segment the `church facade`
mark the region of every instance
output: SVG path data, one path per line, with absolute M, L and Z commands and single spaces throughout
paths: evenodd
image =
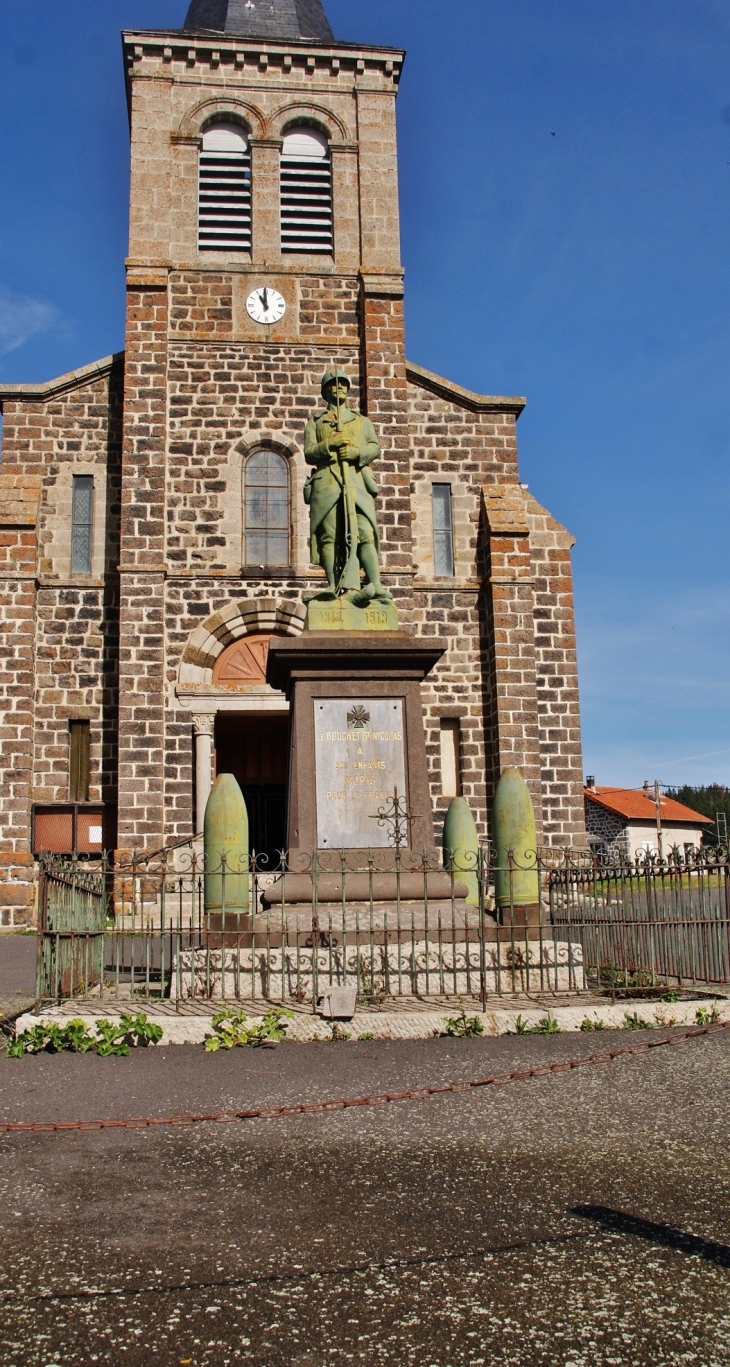
M 318 0 L 192 0 L 183 29 L 123 34 L 131 128 L 131 202 L 125 351 L 43 384 L 2 386 L 3 435 L 0 501 L 4 667 L 0 681 L 0 901 L 5 925 L 33 921 L 36 858 L 40 851 L 153 850 L 196 836 L 213 775 L 234 771 L 248 801 L 254 847 L 270 853 L 285 845 L 288 702 L 265 678 L 271 636 L 297 636 L 305 626 L 304 596 L 324 587 L 324 570 L 312 562 L 304 439 L 306 422 L 320 408 L 323 373 L 342 372 L 350 383 L 348 404 L 370 420 L 380 441 L 378 513 L 382 582 L 397 606 L 401 631 L 447 641 L 446 653 L 421 688 L 436 827 L 454 794 L 466 797 L 485 839 L 496 780 L 507 765 L 521 768 L 533 796 L 540 842 L 582 848 L 585 835 L 569 533 L 520 484 L 515 433 L 523 398 L 475 394 L 406 360 L 404 339 L 404 277 L 400 259 L 395 106 L 404 52 L 335 41 Z

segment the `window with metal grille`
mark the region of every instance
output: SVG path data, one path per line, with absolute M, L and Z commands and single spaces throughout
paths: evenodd
M 90 573 L 92 568 L 93 493 L 93 477 L 85 475 L 74 475 L 72 487 L 72 526 L 71 573 Z
M 435 576 L 453 576 L 454 572 L 451 488 L 450 484 L 433 484 L 432 489 L 434 565 Z
M 220 122 L 211 126 L 204 132 L 199 160 L 199 217 L 198 244 L 200 250 L 235 251 L 251 251 L 251 160 L 249 143 L 245 131 L 237 124 Z
M 289 488 L 287 463 L 280 455 L 270 451 L 259 451 L 250 456 L 245 466 L 245 561 L 248 566 L 280 567 L 289 565 Z
M 329 146 L 326 136 L 311 128 L 299 127 L 291 130 L 284 136 L 281 160 L 280 184 L 281 220 L 281 248 L 284 253 L 309 253 L 332 254 L 333 248 L 332 172 Z

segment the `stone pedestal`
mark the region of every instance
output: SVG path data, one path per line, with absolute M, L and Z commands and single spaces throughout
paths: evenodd
M 420 684 L 444 653 L 445 644 L 439 640 L 424 641 L 401 632 L 307 631 L 297 638 L 271 638 L 266 680 L 274 687 L 285 692 L 291 704 L 291 721 L 287 840 L 292 868 L 298 855 L 309 856 L 315 851 L 349 850 L 354 853 L 390 847 L 389 828 L 377 822 L 378 809 L 386 807 L 397 786 L 400 800 L 413 814 L 405 844 L 418 854 L 435 847 Z

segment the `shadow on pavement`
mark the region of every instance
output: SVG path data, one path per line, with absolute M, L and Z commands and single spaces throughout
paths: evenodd
M 571 1214 L 592 1220 L 615 1232 L 631 1235 L 699 1257 L 723 1267 L 730 1268 L 730 1247 L 688 1234 L 671 1226 L 634 1217 L 620 1211 L 598 1205 L 581 1205 L 572 1208 Z

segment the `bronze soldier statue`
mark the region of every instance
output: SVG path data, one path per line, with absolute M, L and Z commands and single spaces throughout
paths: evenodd
M 321 391 L 328 408 L 322 413 L 312 415 L 306 425 L 304 447 L 306 462 L 314 467 L 305 483 L 304 498 L 310 509 L 311 556 L 313 563 L 321 563 L 327 576 L 328 590 L 320 596 L 330 598 L 346 594 L 355 603 L 376 600 L 391 602 L 393 597 L 381 586 L 379 561 L 380 545 L 375 504 L 379 489 L 370 467 L 381 452 L 378 439 L 370 419 L 348 408 L 347 401 L 350 382 L 340 370 L 328 370 L 322 378 Z M 361 567 L 366 578 L 361 584 Z

